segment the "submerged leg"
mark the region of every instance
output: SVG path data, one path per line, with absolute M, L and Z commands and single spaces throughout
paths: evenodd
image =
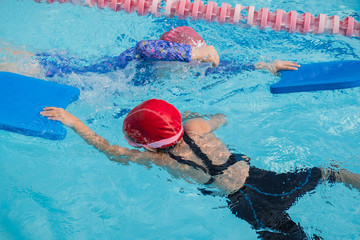
M 31 77 L 40 77 L 41 69 L 38 63 L 34 58 L 34 54 L 22 50 L 14 49 L 8 44 L 0 43 L 0 45 L 4 45 L 6 46 L 0 49 L 0 60 L 1 58 L 0 67 L 0 71 L 10 72 L 20 74 Z
M 331 182 L 336 182 L 346 184 L 344 185 L 351 189 L 355 188 L 360 191 L 360 174 L 353 173 L 345 169 L 333 170 L 335 169 L 322 169 L 322 175 L 324 180 L 327 180 Z
M 285 211 L 271 209 L 271 201 L 267 202 L 260 195 L 260 198 L 254 198 L 254 196 L 251 192 L 251 190 L 245 188 L 236 193 L 229 196 L 230 201 L 229 206 L 233 214 L 251 224 L 263 240 L 287 240 L 292 239 L 301 240 L 308 239 L 306 234 L 301 226 L 292 221 L 289 215 Z
M 300 197 L 310 191 L 314 190 L 321 179 L 321 170 L 318 168 L 307 169 L 300 171 L 289 173 L 283 173 L 281 174 L 251 167 L 248 177 L 243 188 L 228 196 L 229 200 L 229 206 L 231 210 L 236 216 L 245 220 L 253 226 L 261 237 L 266 240 L 291 239 L 308 239 L 304 229 L 298 224 L 292 221 L 290 217 L 286 212 L 296 201 Z M 320 239 L 319 237 L 313 236 L 314 239 Z

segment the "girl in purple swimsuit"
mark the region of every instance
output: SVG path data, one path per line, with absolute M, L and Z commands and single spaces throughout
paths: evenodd
M 33 55 L 34 60 L 39 63 L 40 67 L 45 73 L 46 77 L 63 76 L 72 73 L 82 74 L 90 72 L 97 73 L 105 73 L 115 71 L 119 69 L 124 69 L 130 61 L 137 60 L 137 69 L 147 72 L 145 74 L 141 74 L 140 78 L 156 78 L 155 72 L 151 64 L 158 61 L 173 61 L 186 62 L 195 61 L 212 63 L 212 67 L 208 67 L 204 75 L 220 73 L 231 73 L 235 74 L 244 71 L 258 69 L 266 69 L 274 74 L 281 70 L 296 70 L 299 66 L 297 63 L 288 61 L 275 61 L 271 63 L 266 63 L 262 62 L 255 64 L 236 62 L 220 61 L 218 53 L 213 46 L 208 46 L 200 35 L 190 27 L 182 26 L 184 27 L 178 27 L 167 32 L 162 35 L 159 40 L 143 40 L 137 43 L 136 46 L 125 51 L 118 56 L 106 56 L 102 57 L 99 63 L 83 66 L 75 63 L 80 61 L 78 59 L 56 53 L 42 53 Z M 10 70 L 0 66 L 0 71 L 9 71 L 14 72 L 14 70 Z

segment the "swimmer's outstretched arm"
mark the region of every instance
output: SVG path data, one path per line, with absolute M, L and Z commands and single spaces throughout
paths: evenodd
M 269 71 L 273 74 L 275 74 L 280 71 L 285 70 L 298 70 L 298 69 L 300 66 L 297 62 L 276 60 L 270 63 L 260 62 L 256 64 L 255 65 L 255 69 L 265 69 Z
M 138 42 L 135 48 L 135 58 L 153 61 L 177 61 L 188 62 L 191 60 L 198 60 L 202 62 L 211 62 L 214 68 L 219 65 L 219 56 L 217 52 L 213 46 L 207 46 L 200 48 L 194 48 L 189 45 L 176 43 L 163 40 L 144 40 L 139 42 Z
M 133 150 L 117 145 L 111 145 L 107 140 L 102 137 L 98 135 L 87 126 L 80 120 L 65 110 L 61 108 L 51 107 L 45 107 L 41 113 L 44 116 L 51 120 L 59 121 L 72 129 L 90 145 L 94 146 L 96 148 L 101 152 L 105 153 L 112 160 L 123 163 L 128 163 L 128 161 L 131 161 L 146 165 L 150 162 L 146 159 L 152 159 L 155 157 L 153 152 L 142 152 L 138 150 L 132 149 Z

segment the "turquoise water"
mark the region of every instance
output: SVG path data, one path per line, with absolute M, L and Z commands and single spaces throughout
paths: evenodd
M 133 164 L 126 166 L 114 163 L 85 143 L 73 132 L 69 130 L 65 140 L 56 142 L 0 131 L 0 239 L 206 239 L 256 239 L 257 235 L 249 224 L 231 214 L 224 198 L 203 196 L 198 192 L 196 184 L 191 184 L 182 179 L 176 179 L 157 167 L 147 168 Z M 131 108 L 143 100 L 156 97 L 170 101 L 182 111 L 189 110 L 204 114 L 223 113 L 227 115 L 228 124 L 217 131 L 217 135 L 235 152 L 243 152 L 252 158 L 252 164 L 258 167 L 281 172 L 304 166 L 329 166 L 331 162 L 360 174 L 360 141 L 360 88 L 342 90 L 274 95 L 269 92 L 269 86 L 280 78 L 261 71 L 249 72 L 235 76 L 195 77 L 191 74 L 191 69 L 179 63 L 169 78 L 162 78 L 143 86 L 134 86 L 131 81 L 132 72 L 122 71 L 106 74 L 71 75 L 67 78 L 46 79 L 81 88 L 81 98 L 67 109 L 88 124 L 91 128 L 114 144 L 126 145 L 121 129 L 123 117 L 120 110 Z M 360 42 L 358 38 L 348 38 L 340 36 L 292 34 L 241 28 L 232 25 L 159 18 L 82 7 L 69 4 L 39 4 L 32 1 L 1 0 L 0 5 L 0 39 L 17 48 L 38 52 L 58 49 L 94 62 L 100 55 L 116 55 L 143 39 L 155 39 L 173 26 L 188 25 L 199 31 L 205 40 L 217 48 L 221 58 L 232 58 L 241 61 L 252 61 L 276 59 L 295 60 L 301 63 L 342 60 L 360 60 Z M 327 239 L 360 239 L 360 221 L 359 192 L 338 184 L 332 186 L 324 184 L 302 198 L 288 211 L 293 220 L 301 223 L 307 233 L 315 233 Z M 330 15 L 353 16 L 359 21 L 360 3 L 356 0 L 346 1 L 304 1 L 256 1 L 256 8 L 268 7 L 272 10 L 279 8 L 286 10 L 308 11 L 314 14 L 322 13 Z M 241 1 L 242 5 L 252 5 L 253 1 Z

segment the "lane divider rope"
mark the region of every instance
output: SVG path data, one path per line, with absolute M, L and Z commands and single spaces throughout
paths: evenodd
M 355 36 L 360 38 L 360 23 L 350 16 L 342 19 L 337 15 L 329 16 L 322 14 L 315 16 L 308 12 L 300 14 L 295 11 L 286 12 L 282 9 L 278 9 L 274 12 L 270 12 L 268 8 L 262 8 L 256 11 L 254 6 L 244 6 L 238 3 L 233 7 L 227 3 L 223 3 L 219 7 L 215 2 L 210 1 L 206 4 L 200 0 L 195 0 L 192 2 L 189 0 L 34 0 L 38 2 L 55 3 L 53 2 L 78 4 L 93 7 L 97 7 L 101 9 L 108 8 L 114 11 L 125 11 L 129 13 L 137 12 L 138 15 L 142 15 L 151 14 L 157 17 L 161 16 L 170 17 L 176 16 L 180 19 L 184 19 L 189 17 L 195 20 L 203 19 L 209 22 L 217 22 L 221 24 L 227 23 L 249 28 L 254 27 L 264 30 L 268 28 L 277 31 L 287 31 L 291 33 L 300 33 L 304 34 L 308 33 L 319 34 L 336 34 L 351 37 Z

